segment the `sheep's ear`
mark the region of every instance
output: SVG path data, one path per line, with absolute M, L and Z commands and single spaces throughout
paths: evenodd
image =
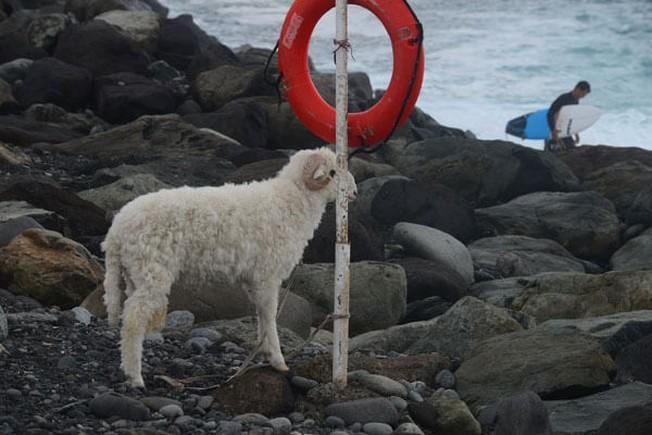
M 303 174 L 303 180 L 306 186 L 310 190 L 319 190 L 324 188 L 331 180 L 327 173 L 327 160 L 320 154 L 316 153 L 309 156 L 305 164 Z

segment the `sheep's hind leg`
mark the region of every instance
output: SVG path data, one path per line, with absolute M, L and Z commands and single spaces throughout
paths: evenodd
M 142 357 L 144 336 L 153 320 L 160 316 L 162 312 L 167 310 L 168 296 L 173 281 L 166 274 L 144 273 L 134 280 L 135 290 L 128 298 L 125 303 L 123 315 L 123 323 L 121 333 L 121 366 L 131 385 L 135 387 L 144 387 L 144 381 L 142 377 Z M 149 279 L 142 278 L 143 275 L 153 277 Z
M 259 339 L 262 343 L 262 349 L 269 357 L 269 361 L 272 367 L 279 371 L 286 372 L 289 370 L 285 362 L 281 349 L 278 335 L 276 319 L 278 307 L 278 298 L 280 283 L 279 286 L 273 286 L 255 289 L 252 293 L 256 307 L 259 337 Z

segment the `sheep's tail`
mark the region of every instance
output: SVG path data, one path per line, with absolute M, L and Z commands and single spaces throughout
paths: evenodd
M 102 243 L 102 248 L 105 252 L 105 263 L 104 294 L 103 298 L 107 313 L 109 326 L 118 326 L 122 307 L 123 291 L 122 287 L 123 281 L 121 272 L 122 268 L 119 253 L 119 249 L 113 247 L 106 241 Z

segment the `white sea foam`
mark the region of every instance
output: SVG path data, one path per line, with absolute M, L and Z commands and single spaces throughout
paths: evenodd
M 593 91 L 582 103 L 599 107 L 605 114 L 595 125 L 581 135 L 582 143 L 652 148 L 652 2 L 645 0 L 612 1 L 608 0 L 547 0 L 410 0 L 411 5 L 424 25 L 426 62 L 426 77 L 417 105 L 443 124 L 472 131 L 481 139 L 505 139 L 504 126 L 509 119 L 547 106 L 559 94 L 569 90 L 582 78 L 591 82 Z M 291 2 L 287 0 L 161 0 L 171 11 L 172 17 L 185 12 L 193 14 L 199 25 L 224 43 L 234 48 L 243 44 L 272 48 L 276 41 L 286 12 Z M 380 23 L 366 11 L 358 7 L 350 7 L 349 18 L 354 60 L 349 63 L 350 70 L 367 71 L 375 88 L 385 88 L 391 75 L 391 48 Z M 311 44 L 311 58 L 320 71 L 334 70 L 332 59 L 333 13 L 320 21 Z M 542 146 L 540 141 L 523 141 L 509 136 L 512 141 L 537 148 Z

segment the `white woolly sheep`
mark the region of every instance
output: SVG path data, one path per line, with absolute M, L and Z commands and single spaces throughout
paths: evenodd
M 145 387 L 142 375 L 142 346 L 145 333 L 149 330 L 162 328 L 167 312 L 168 299 L 173 283 L 183 276 L 184 283 L 210 279 L 221 274 L 244 290 L 256 307 L 259 343 L 274 369 L 288 371 L 280 346 L 276 324 L 279 291 L 282 284 L 302 257 L 305 248 L 320 222 L 327 203 L 336 199 L 337 187 L 336 178 L 343 176 L 343 185 L 350 201 L 358 193 L 352 175 L 337 168 L 335 154 L 327 148 L 296 152 L 274 178 L 240 185 L 227 184 L 219 187 L 185 187 L 163 190 L 138 197 L 123 207 L 115 217 L 102 246 L 106 254 L 105 261 L 104 299 L 110 325 L 118 326 L 122 307 L 121 352 L 121 366 L 132 386 Z M 123 292 L 127 297 L 122 308 Z

